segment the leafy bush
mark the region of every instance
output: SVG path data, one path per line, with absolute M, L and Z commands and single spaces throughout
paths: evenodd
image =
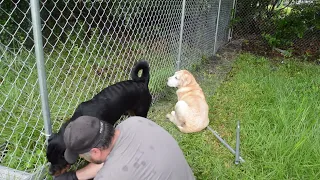
M 278 12 L 271 20 L 271 26 L 274 30 L 274 32 L 267 31 L 267 33 L 262 33 L 263 37 L 267 40 L 268 44 L 273 47 L 285 47 L 292 46 L 294 40 L 303 38 L 307 33 L 312 33 L 314 36 L 320 29 L 320 3 L 315 3 L 313 4 L 308 4 L 294 5 L 292 8 L 290 13 L 288 14 L 285 12 Z

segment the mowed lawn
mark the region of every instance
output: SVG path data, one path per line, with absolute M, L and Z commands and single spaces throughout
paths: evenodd
M 270 60 L 248 54 L 241 54 L 235 61 L 232 69 L 227 75 L 224 81 L 216 88 L 216 74 L 207 75 L 202 72 L 204 79 L 200 84 L 206 94 L 207 100 L 210 107 L 210 126 L 214 129 L 235 149 L 236 136 L 235 129 L 237 120 L 241 121 L 241 143 L 240 147 L 241 155 L 246 162 L 240 165 L 234 165 L 234 157 L 213 135 L 209 130 L 192 134 L 182 134 L 169 122 L 165 120 L 165 113 L 172 111 L 176 98 L 174 90 L 167 93 L 171 96 L 155 104 L 151 113 L 152 118 L 166 129 L 177 139 L 198 179 L 301 179 L 320 179 L 320 93 L 320 66 L 312 63 L 300 62 L 293 59 Z M 213 94 L 208 93 L 215 89 Z

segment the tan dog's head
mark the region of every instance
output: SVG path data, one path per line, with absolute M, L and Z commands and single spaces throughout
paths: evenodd
M 187 86 L 192 84 L 196 82 L 193 76 L 189 71 L 185 70 L 181 70 L 176 72 L 174 72 L 176 73 L 172 76 L 168 78 L 167 85 L 170 87 L 176 87 L 178 88 Z

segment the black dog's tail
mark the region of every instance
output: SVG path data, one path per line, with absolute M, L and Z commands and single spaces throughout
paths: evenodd
M 135 81 L 142 81 L 146 83 L 148 86 L 150 77 L 150 71 L 149 73 L 150 69 L 149 64 L 147 61 L 142 60 L 138 62 L 133 68 L 131 72 L 131 78 Z M 138 72 L 141 70 L 143 71 L 141 77 L 138 76 Z

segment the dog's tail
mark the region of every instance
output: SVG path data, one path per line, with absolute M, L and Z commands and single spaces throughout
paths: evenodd
M 142 60 L 138 62 L 133 68 L 131 72 L 131 78 L 135 81 L 142 81 L 146 83 L 147 84 L 149 84 L 150 74 L 150 70 L 149 63 L 147 61 L 143 60 Z M 138 72 L 141 70 L 143 71 L 141 77 L 138 76 Z

